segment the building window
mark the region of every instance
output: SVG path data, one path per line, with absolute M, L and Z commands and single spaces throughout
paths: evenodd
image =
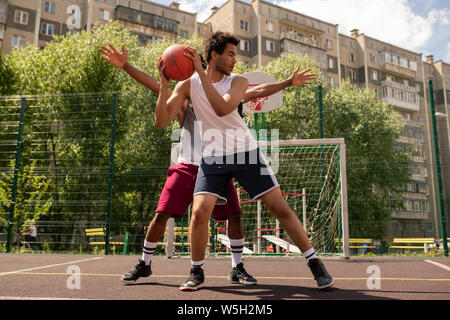
M 180 38 L 183 38 L 188 39 L 188 31 L 184 30 L 181 30 L 180 28 Z
M 355 57 L 353 53 L 351 53 L 350 52 L 349 57 L 350 62 L 355 62 Z
M 13 35 L 12 42 L 12 47 L 17 48 L 24 48 L 26 44 L 26 38 L 23 36 Z
M 15 11 L 14 22 L 17 23 L 27 25 L 28 23 L 28 13 L 23 11 L 17 10 Z
M 331 40 L 326 40 L 326 48 L 330 50 L 334 49 L 333 48 L 333 41 Z
M 248 31 L 248 22 L 246 21 L 240 20 L 240 29 L 243 30 Z
M 354 70 L 350 70 L 349 73 L 350 79 L 352 80 L 356 80 L 356 72 Z
M 378 73 L 377 71 L 373 71 L 372 70 L 371 75 L 372 80 L 377 81 L 378 81 Z
M 109 21 L 110 19 L 110 12 L 108 10 L 100 9 L 99 12 L 99 19 Z
M 249 41 L 245 40 L 241 40 L 240 43 L 240 50 L 243 51 L 249 51 Z
M 266 30 L 270 32 L 274 32 L 274 24 L 271 22 L 267 20 L 266 21 Z
M 371 53 L 370 56 L 370 61 L 374 63 L 376 63 L 376 56 L 375 55 Z
M 334 78 L 330 78 L 332 77 L 328 78 L 328 83 L 330 87 L 334 88 L 335 86 L 334 82 Z
M 55 12 L 55 3 L 46 1 L 44 4 L 44 11 L 49 13 L 54 14 Z
M 274 41 L 267 40 L 266 43 L 266 51 L 273 52 L 275 52 L 275 45 Z
M 328 67 L 329 69 L 333 69 L 334 67 L 334 62 L 332 58 L 328 58 Z
M 0 3 L 0 14 L 5 14 L 6 12 L 6 3 Z
M 42 23 L 41 28 L 41 34 L 48 35 L 48 36 L 52 36 L 54 32 L 54 25 L 45 23 Z

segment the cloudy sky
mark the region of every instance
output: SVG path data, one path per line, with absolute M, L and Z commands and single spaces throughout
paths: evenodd
M 381 0 L 377 1 L 371 0 L 264 0 L 278 5 L 321 20 L 339 25 L 339 32 L 346 35 L 350 35 L 350 30 L 356 28 L 366 35 L 398 46 L 415 52 L 423 53 L 424 60 L 427 54 L 434 54 L 436 60 L 443 60 L 450 64 L 450 0 Z M 181 4 L 180 9 L 190 12 L 197 12 L 199 21 L 203 22 L 209 15 L 213 6 L 220 6 L 228 0 L 175 0 Z M 173 0 L 152 0 L 151 1 L 169 5 Z M 250 0 L 242 0 L 249 3 Z

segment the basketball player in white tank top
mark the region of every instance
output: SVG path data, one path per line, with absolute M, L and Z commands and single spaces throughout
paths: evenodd
M 208 66 L 205 72 L 202 67 L 200 57 L 194 48 L 189 48 L 191 55 L 186 55 L 193 60 L 197 74 L 188 80 L 178 83 L 172 95 L 168 92 L 168 84 L 162 85 L 156 108 L 167 108 L 168 112 L 174 116 L 176 112 L 186 99 L 191 100 L 197 118 L 205 126 L 202 130 L 204 136 L 207 129 L 220 131 L 222 138 L 226 140 L 228 134 L 225 130 L 242 129 L 245 137 L 244 141 L 233 141 L 233 147 L 236 153 L 230 153 L 229 141 L 214 141 L 212 149 L 207 147 L 207 140 L 202 135 L 203 147 L 203 158 L 197 178 L 194 196 L 192 221 L 190 225 L 191 253 L 191 262 L 192 266 L 189 278 L 180 286 L 180 290 L 185 291 L 197 290 L 204 284 L 204 272 L 202 268 L 208 237 L 208 222 L 214 207 L 218 201 L 223 200 L 224 181 L 230 176 L 234 177 L 253 197 L 261 199 L 273 216 L 281 222 L 290 238 L 297 245 L 304 255 L 320 289 L 324 289 L 333 285 L 334 281 L 327 271 L 322 261 L 318 259 L 312 246 L 298 218 L 283 198 L 281 192 L 274 175 L 263 176 L 255 170 L 265 167 L 270 172 L 270 167 L 258 149 L 252 149 L 257 145 L 252 136 L 247 134 L 245 123 L 240 123 L 236 117 L 237 107 L 243 98 L 249 82 L 244 78 L 237 75 L 231 75 L 236 61 L 238 40 L 233 35 L 220 32 L 215 32 L 205 42 L 206 46 L 205 50 Z M 221 156 L 231 155 L 232 159 L 239 154 L 246 154 L 256 152 L 259 160 L 256 166 L 249 163 L 244 164 L 243 167 L 208 162 L 213 156 L 220 160 Z M 249 177 L 244 175 L 245 171 L 252 171 L 257 173 Z M 246 186 L 254 189 L 253 196 Z M 265 190 L 260 189 L 260 181 L 262 185 Z M 201 83 L 201 89 L 196 85 Z

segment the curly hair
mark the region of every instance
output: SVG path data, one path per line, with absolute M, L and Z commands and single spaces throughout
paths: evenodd
M 238 45 L 240 41 L 237 37 L 230 33 L 226 32 L 219 31 L 210 35 L 204 42 L 204 47 L 206 60 L 209 64 L 212 54 L 212 50 L 219 54 L 223 53 L 228 43 L 230 43 L 236 46 Z

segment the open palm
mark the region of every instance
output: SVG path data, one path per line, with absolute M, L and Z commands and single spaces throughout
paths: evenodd
M 300 68 L 299 66 L 294 72 L 291 77 L 292 82 L 292 86 L 296 86 L 304 84 L 312 84 L 312 80 L 314 80 L 316 76 L 315 74 L 309 73 L 312 69 L 307 69 L 301 72 L 299 72 Z
M 125 45 L 122 45 L 122 53 L 118 52 L 112 44 L 109 44 L 110 49 L 105 46 L 103 46 L 98 50 L 104 54 L 101 58 L 109 62 L 115 66 L 119 68 L 123 68 L 123 67 L 127 62 L 128 55 L 127 54 L 125 47 Z

